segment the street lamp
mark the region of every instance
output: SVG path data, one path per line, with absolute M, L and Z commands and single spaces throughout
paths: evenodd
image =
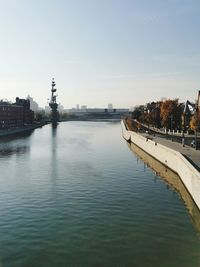
M 172 129 L 173 125 L 173 115 L 172 113 L 170 117 L 171 119 L 171 139 L 173 142 L 173 133 Z
M 198 111 L 196 106 L 195 111 L 195 150 L 197 150 L 197 122 L 198 124 L 197 111 Z
M 195 124 L 195 150 L 197 150 L 197 126 Z
M 185 130 L 185 123 L 186 125 L 185 120 L 185 114 L 183 111 L 182 122 L 182 144 L 184 148 L 185 144 L 185 138 L 184 134 Z

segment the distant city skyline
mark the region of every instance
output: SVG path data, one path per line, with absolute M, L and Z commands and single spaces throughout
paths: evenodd
M 200 52 L 199 48 L 200 38 L 199 32 L 200 22 L 200 2 L 196 0 L 191 1 L 183 0 L 151 0 L 103 0 L 99 1 L 87 0 L 56 0 L 31 1 L 23 0 L 0 0 L 1 15 L 0 20 L 0 32 L 1 36 L 0 53 L 1 62 L 0 69 L 0 98 L 5 98 L 14 102 L 16 95 L 23 99 L 29 95 L 42 107 L 47 106 L 47 99 L 50 98 L 51 80 L 54 76 L 58 91 L 58 102 L 66 108 L 76 107 L 77 103 L 91 107 L 104 107 L 111 103 L 117 108 L 133 106 L 159 100 L 163 97 L 170 98 L 179 98 L 181 102 L 188 100 L 194 101 L 200 88 Z

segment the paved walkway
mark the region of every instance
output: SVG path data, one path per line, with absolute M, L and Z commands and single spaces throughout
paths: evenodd
M 152 140 L 157 142 L 170 148 L 180 152 L 181 153 L 185 156 L 186 156 L 189 161 L 200 171 L 200 150 L 194 150 L 196 149 L 186 145 L 183 148 L 183 145 L 177 142 L 174 142 L 170 140 L 156 136 L 149 135 L 149 136 Z M 147 136 L 147 134 L 142 134 L 145 136 Z

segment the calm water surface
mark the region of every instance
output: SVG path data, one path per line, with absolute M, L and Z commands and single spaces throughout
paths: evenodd
M 200 237 L 184 204 L 179 195 L 150 169 L 145 167 L 143 162 L 130 150 L 121 135 L 121 128 L 119 123 L 92 122 L 67 122 L 58 124 L 57 129 L 53 130 L 49 125 L 35 131 L 29 136 L 12 140 L 0 141 L 0 183 L 0 266 L 54 267 L 71 266 L 93 266 L 176 267 L 192 267 L 200 266 Z

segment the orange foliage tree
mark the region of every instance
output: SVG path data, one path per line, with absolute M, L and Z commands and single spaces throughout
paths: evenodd
M 181 128 L 181 116 L 182 112 L 181 107 L 179 104 L 178 99 L 174 99 L 174 100 L 169 99 L 161 103 L 160 110 L 161 124 L 168 129 L 177 129 Z
M 197 111 L 192 117 L 190 121 L 190 127 L 193 131 L 194 130 L 200 131 L 200 111 Z

